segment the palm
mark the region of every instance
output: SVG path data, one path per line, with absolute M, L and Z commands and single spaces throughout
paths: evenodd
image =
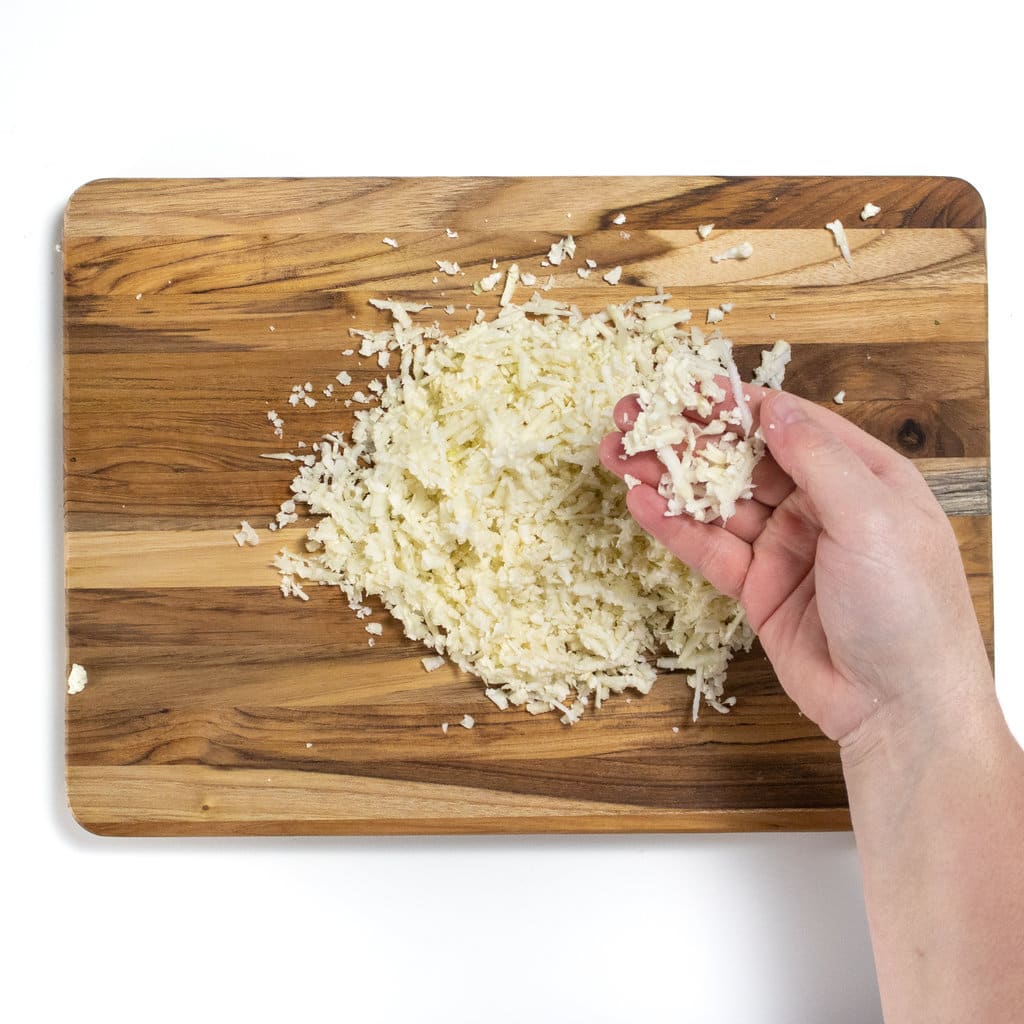
M 801 508 L 801 497 L 795 491 L 775 509 L 751 545 L 752 555 L 739 597 L 749 620 L 788 693 L 808 717 L 817 722 L 826 734 L 836 739 L 854 727 L 865 709 L 857 708 L 852 714 L 846 699 L 849 684 L 833 663 L 818 602 L 829 597 L 827 555 L 835 553 L 835 544 Z M 824 576 L 825 594 L 819 594 L 819 576 Z

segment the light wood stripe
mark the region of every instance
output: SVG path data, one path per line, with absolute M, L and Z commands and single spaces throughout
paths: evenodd
M 434 297 L 439 308 L 447 303 L 483 305 L 472 292 L 473 283 L 491 272 L 492 260 L 517 263 L 544 283 L 551 276 L 555 289 L 596 297 L 598 303 L 627 300 L 631 289 L 729 288 L 743 285 L 778 288 L 846 288 L 862 283 L 892 282 L 894 266 L 901 286 L 934 286 L 946 278 L 960 286 L 985 284 L 984 229 L 848 229 L 853 264 L 846 265 L 830 232 L 823 228 L 787 230 L 736 229 L 719 231 L 702 241 L 693 230 L 675 231 L 593 232 L 579 238 L 575 258 L 557 267 L 543 265 L 551 245 L 573 229 L 552 224 L 546 231 L 483 236 L 467 235 L 448 241 L 435 233 L 405 236 L 399 250 L 389 250 L 376 235 L 181 238 L 156 246 L 141 238 L 125 237 L 69 240 L 67 258 L 76 261 L 67 281 L 68 296 L 101 294 L 115 318 L 146 317 L 161 297 L 205 296 L 223 309 L 226 301 L 258 301 L 271 313 L 273 299 L 287 307 L 288 296 L 301 296 L 307 305 L 314 296 L 373 284 L 377 294 L 413 289 Z M 745 242 L 754 247 L 750 259 L 714 261 L 714 257 Z M 583 282 L 575 271 L 589 258 L 597 262 L 599 271 Z M 615 266 L 623 266 L 622 281 L 613 288 L 603 281 L 603 273 Z M 453 277 L 439 271 L 436 260 L 457 260 L 462 271 Z
M 585 833 L 848 829 L 849 811 L 841 807 L 701 811 L 642 811 L 627 805 L 496 794 L 464 787 L 290 771 L 233 769 L 230 773 L 203 766 L 146 766 L 114 769 L 71 766 L 67 772 L 68 798 L 80 825 L 102 835 L 132 835 L 447 834 L 494 832 L 517 833 L 568 832 Z M 462 809 L 458 818 L 451 815 L 453 805 Z
M 262 528 L 258 530 L 262 541 L 258 546 L 239 548 L 228 529 L 183 531 L 71 531 L 65 536 L 66 584 L 69 589 L 123 589 L 127 583 L 134 589 L 157 588 L 276 586 L 276 572 L 270 563 L 281 548 L 300 552 L 306 530 L 292 527 L 275 533 Z M 991 550 L 979 541 L 978 529 L 989 531 L 987 488 L 964 490 L 965 473 L 960 472 L 959 460 L 933 460 L 940 465 L 930 474 L 933 488 L 943 494 L 951 505 L 971 505 L 971 511 L 957 513 L 953 521 L 969 572 L 976 573 L 989 569 Z M 974 468 L 987 485 L 987 475 L 980 466 Z M 956 465 L 948 468 L 947 461 L 954 461 Z

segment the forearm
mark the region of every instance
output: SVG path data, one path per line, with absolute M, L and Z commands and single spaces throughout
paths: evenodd
M 851 811 L 864 878 L 866 900 L 886 1024 L 983 1020 L 990 1024 L 1020 1019 L 1024 998 L 1024 754 L 1011 735 L 993 696 L 984 699 L 960 716 L 876 723 L 879 727 L 844 747 L 843 758 Z

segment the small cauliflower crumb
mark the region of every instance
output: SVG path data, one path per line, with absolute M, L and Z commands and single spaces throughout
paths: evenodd
M 501 277 L 501 272 L 498 271 L 486 276 L 474 284 L 473 289 L 475 294 L 492 291 L 497 284 Z
M 718 323 L 724 320 L 725 313 L 719 308 L 708 308 L 706 322 L 710 324 Z
M 87 673 L 84 667 L 80 664 L 74 663 L 72 666 L 67 679 L 67 694 L 72 695 L 79 693 L 84 689 L 88 682 Z
M 575 255 L 576 245 L 574 237 L 569 235 L 552 244 L 549 251 L 547 259 L 551 265 L 556 266 L 560 265 L 564 258 L 572 259 Z
M 459 238 L 458 232 L 447 226 L 445 230 L 447 238 Z
M 712 262 L 716 263 L 729 260 L 744 260 L 750 258 L 753 253 L 753 246 L 748 242 L 743 242 L 738 245 L 731 247 L 722 253 L 711 257 Z
M 468 730 L 473 728 L 475 724 L 474 718 L 470 714 L 465 714 L 459 724 L 464 728 Z
M 531 287 L 536 285 L 537 279 L 535 275 L 528 272 L 521 273 L 520 281 L 527 287 Z
M 628 473 L 623 475 L 623 479 L 626 484 L 628 489 L 631 490 L 641 485 L 642 481 L 638 478 Z
M 492 701 L 500 710 L 506 710 L 509 706 L 508 696 L 503 690 L 494 688 L 487 688 L 484 692 L 486 697 Z
M 612 219 L 612 223 L 615 225 L 620 225 L 626 223 L 626 216 L 624 213 L 620 212 L 617 216 Z
M 589 277 L 590 273 L 590 269 L 585 267 L 577 268 L 577 274 L 581 279 L 585 279 Z
M 844 403 L 846 394 L 845 390 L 841 390 L 835 394 L 833 399 L 835 403 L 840 405 Z
M 518 264 L 514 263 L 507 270 L 504 288 L 499 300 L 499 305 L 503 307 L 507 306 L 510 302 L 513 296 L 520 277 Z
M 420 658 L 421 662 L 425 671 L 429 673 L 441 668 L 445 663 L 445 659 L 441 656 L 436 655 Z
M 713 222 L 708 224 L 701 225 L 697 228 L 699 237 L 703 240 L 709 237 L 714 227 Z
M 343 386 L 349 386 L 352 382 L 352 377 L 347 371 L 341 370 L 336 376 L 336 381 Z
M 865 204 L 865 205 L 860 214 L 860 220 L 865 221 L 877 215 L 882 210 L 878 206 L 869 202 Z
M 259 542 L 259 538 L 256 532 L 247 521 L 242 520 L 240 524 L 240 531 L 232 535 L 240 548 L 246 545 L 257 546 Z
M 444 721 L 441 725 L 441 729 L 443 734 L 447 735 L 449 727 L 449 723 Z
M 840 220 L 837 219 L 824 225 L 833 235 L 836 244 L 839 248 L 846 263 L 852 267 L 852 258 L 844 228 Z
M 449 276 L 456 276 L 460 271 L 460 267 L 457 261 L 435 260 L 436 265 L 440 271 Z
M 622 274 L 622 266 L 617 266 L 604 275 L 603 278 L 608 284 L 614 286 L 618 285 Z
M 394 239 L 389 237 L 385 237 L 382 239 L 382 243 L 392 248 L 397 249 L 398 247 L 398 242 Z

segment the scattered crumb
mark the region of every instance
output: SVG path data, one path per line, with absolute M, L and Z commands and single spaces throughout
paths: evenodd
M 707 317 L 706 322 L 709 324 L 718 323 L 724 320 L 725 314 L 720 308 L 709 308 L 707 311 Z
M 72 666 L 67 679 L 67 694 L 72 695 L 77 694 L 83 690 L 87 684 L 88 680 L 87 673 L 84 667 L 80 664 L 74 663 Z
M 837 219 L 824 225 L 833 235 L 836 244 L 839 248 L 847 264 L 852 267 L 852 258 L 849 247 L 844 228 L 840 220 Z
M 449 723 L 444 721 L 441 725 L 441 730 L 446 736 L 449 728 Z
M 721 303 L 720 308 L 723 313 L 731 313 L 735 305 L 731 302 Z
M 672 732 L 677 735 L 680 731 L 680 727 L 676 726 L 672 726 Z
M 256 532 L 247 521 L 242 520 L 240 524 L 240 531 L 232 535 L 240 548 L 246 545 L 253 546 L 259 545 L 259 538 Z
M 860 214 L 860 220 L 865 221 L 877 215 L 882 210 L 878 206 L 869 202 L 865 204 L 865 205 Z
M 442 260 L 436 260 L 435 262 L 440 271 L 449 276 L 454 276 L 458 274 L 461 268 L 457 262 Z
M 834 399 L 833 399 L 835 403 L 840 405 L 844 403 L 846 394 L 845 390 L 841 390 L 835 394 Z
M 420 658 L 421 662 L 426 672 L 432 672 L 440 668 L 445 664 L 445 659 L 441 656 L 436 655 Z
M 375 645 L 376 641 L 375 637 L 371 636 L 368 638 L 367 645 L 368 647 L 373 648 Z
M 629 240 L 631 237 L 631 233 L 627 231 L 620 231 L 620 238 L 623 240 Z
M 587 267 L 591 269 L 596 269 L 598 265 L 596 261 L 588 257 L 585 261 Z
M 137 301 L 141 300 L 143 296 L 142 293 L 137 293 L 135 296 L 135 300 Z
M 583 267 L 581 267 L 576 270 L 578 276 L 582 279 L 588 278 L 590 274 L 590 269 Z
M 624 475 L 623 479 L 626 484 L 628 489 L 631 490 L 642 484 L 642 481 L 628 473 Z
M 537 279 L 535 275 L 525 271 L 521 276 L 520 281 L 526 286 L 531 287 L 536 285 Z
M 459 238 L 458 232 L 447 226 L 445 230 L 447 238 Z
M 738 245 L 731 247 L 722 253 L 711 257 L 712 262 L 716 263 L 728 260 L 744 260 L 750 258 L 753 253 L 753 246 L 748 242 L 743 242 Z
M 500 710 L 506 710 L 509 706 L 509 701 L 507 696 L 503 690 L 492 688 L 487 688 L 484 692 L 486 697 L 492 701 Z
M 336 379 L 338 383 L 344 386 L 350 385 L 352 381 L 351 375 L 346 371 L 342 370 L 337 374 Z
M 700 225 L 698 228 L 698 234 L 701 239 L 707 239 L 710 235 L 714 227 L 714 223 L 710 223 L 708 224 Z
M 395 239 L 387 237 L 382 238 L 382 243 L 390 247 L 397 249 L 398 247 L 398 243 Z
M 617 266 L 604 275 L 602 279 L 612 286 L 618 285 L 622 274 L 622 266 Z
M 468 730 L 473 728 L 475 724 L 474 718 L 470 714 L 465 714 L 459 724 L 464 728 Z
M 501 277 L 501 272 L 498 271 L 486 276 L 474 284 L 473 289 L 475 294 L 492 291 L 497 284 Z
M 367 633 L 373 636 L 381 636 L 383 633 L 383 625 L 379 623 L 369 623 L 364 627 Z
M 305 746 L 306 746 L 307 749 L 311 749 L 313 747 L 313 743 L 311 742 L 306 742 Z
M 571 259 L 575 256 L 576 242 L 572 235 L 569 235 L 552 244 L 547 257 L 550 265 L 556 266 L 560 265 L 563 259 Z
M 773 311 L 768 314 L 770 320 L 774 320 L 776 319 L 776 315 Z
M 344 357 L 350 357 L 355 354 L 355 350 L 351 348 L 342 350 L 341 355 Z
M 269 332 L 273 333 L 276 330 L 275 325 L 269 325 Z
M 612 223 L 616 225 L 620 225 L 626 223 L 626 215 L 620 212 L 617 216 L 612 219 Z

